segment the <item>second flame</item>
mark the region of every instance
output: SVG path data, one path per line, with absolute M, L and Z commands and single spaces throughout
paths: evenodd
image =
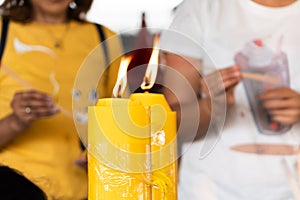
M 160 35 L 156 34 L 154 40 L 153 49 L 148 66 L 147 67 L 143 81 L 141 85 L 141 89 L 144 90 L 148 90 L 152 88 L 155 83 L 155 82 L 157 75 L 158 68 L 159 54 L 159 36 Z

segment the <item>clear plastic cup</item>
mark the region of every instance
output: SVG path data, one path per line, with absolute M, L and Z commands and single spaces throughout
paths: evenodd
M 284 125 L 277 122 L 273 121 L 271 116 L 263 106 L 262 101 L 257 97 L 262 93 L 268 90 L 285 86 L 289 87 L 289 79 L 288 62 L 286 54 L 284 52 L 280 51 L 275 52 L 263 44 L 262 40 L 254 40 L 254 41 L 247 43 L 241 51 L 236 54 L 235 59 L 236 64 L 241 67 L 241 71 L 245 73 L 256 74 L 267 78 L 264 80 L 257 80 L 245 78 L 244 77 L 243 82 L 247 95 L 248 101 L 250 105 L 253 116 L 257 127 L 260 133 L 270 135 L 280 134 L 284 133 L 289 130 L 291 126 Z M 268 81 L 268 78 L 273 78 L 277 80 L 277 82 Z

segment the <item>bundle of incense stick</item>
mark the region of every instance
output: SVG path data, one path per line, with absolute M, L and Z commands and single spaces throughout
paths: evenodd
M 243 143 L 245 144 L 240 144 L 232 146 L 229 148 L 235 151 L 246 153 L 249 153 L 263 155 L 283 156 L 294 155 L 298 155 L 299 153 L 299 149 L 298 151 L 299 146 L 292 145 L 288 144 L 277 144 L 259 143 Z
M 34 89 L 34 87 L 30 85 L 30 84 L 20 77 L 15 73 L 5 66 L 3 64 L 1 67 L 1 70 L 12 78 L 24 87 L 28 89 Z M 59 105 L 56 106 L 60 109 L 61 113 L 71 118 L 73 118 L 73 117 L 72 113 L 61 106 Z
M 300 147 L 298 146 L 295 147 L 295 148 L 297 151 L 297 164 L 296 162 L 297 171 L 298 179 L 297 180 L 299 184 L 300 182 Z
M 292 173 L 288 165 L 286 160 L 284 159 L 286 158 L 282 158 L 282 162 L 281 163 L 282 165 L 289 182 L 291 189 L 293 193 L 294 197 L 295 200 L 300 200 L 300 191 L 298 183 L 296 179 Z
M 263 82 L 270 83 L 276 85 L 280 83 L 280 79 L 277 77 L 273 76 L 269 76 L 255 73 L 243 72 L 242 71 L 242 76 L 245 78 L 254 80 Z
M 250 79 L 254 80 L 268 83 L 273 84 L 275 85 L 281 83 L 280 78 L 279 78 L 275 76 L 262 75 L 262 74 L 246 72 L 242 72 L 243 79 L 244 78 Z M 217 71 L 217 69 L 213 67 L 209 67 L 205 66 L 207 67 L 202 67 L 201 70 L 206 70 Z

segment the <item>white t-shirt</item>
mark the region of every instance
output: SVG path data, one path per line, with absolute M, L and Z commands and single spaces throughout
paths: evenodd
M 298 123 L 287 133 L 275 136 L 264 135 L 258 132 L 249 107 L 245 90 L 242 83 L 235 88 L 236 103 L 230 111 L 222 130 L 221 137 L 209 155 L 200 160 L 200 154 L 204 141 L 193 142 L 189 148 L 183 155 L 181 162 L 179 177 L 179 199 L 184 200 L 209 200 L 213 199 L 230 200 L 279 200 L 294 199 L 293 194 L 286 171 L 282 163 L 282 159 L 286 160 L 293 175 L 297 179 L 296 164 L 297 156 L 268 156 L 243 153 L 231 150 L 231 146 L 244 143 L 275 143 L 297 145 L 300 141 L 300 127 Z M 265 7 L 249 0 L 185 0 L 180 6 L 169 30 L 175 30 L 177 34 L 167 31 L 162 34 L 161 49 L 186 56 L 202 59 L 206 66 L 214 65 L 217 69 L 234 65 L 234 55 L 248 42 L 258 38 L 267 41 L 274 46 L 282 36 L 283 40 L 280 48 L 287 54 L 291 81 L 291 88 L 299 92 L 300 88 L 300 0 L 289 6 L 278 8 Z M 216 138 L 210 138 L 206 140 L 216 140 Z

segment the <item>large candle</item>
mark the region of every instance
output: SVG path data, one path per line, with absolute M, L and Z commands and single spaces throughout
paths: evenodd
M 100 99 L 96 106 L 89 107 L 89 135 L 88 139 L 89 161 L 88 165 L 89 177 L 89 199 L 93 200 L 98 199 L 102 200 L 135 199 L 141 200 L 148 199 L 156 199 L 161 200 L 168 199 L 173 200 L 177 199 L 177 165 L 176 160 L 177 156 L 176 149 L 176 115 L 169 107 L 163 95 L 159 94 L 143 93 L 133 94 L 130 99 Z
M 111 200 L 127 199 L 138 200 L 151 199 L 160 200 L 177 200 L 177 175 L 176 113 L 172 112 L 163 95 L 159 94 L 146 93 L 132 94 L 130 99 L 115 98 L 105 99 L 100 99 L 96 106 L 89 107 L 88 136 L 88 140 L 89 160 L 88 164 L 89 176 L 89 200 Z M 154 64 L 153 67 L 148 67 L 141 87 L 144 91 L 150 89 L 154 84 L 157 72 L 159 50 L 154 48 L 149 64 Z M 113 92 L 115 97 L 121 97 L 127 81 L 126 76 L 127 69 L 130 59 L 125 56 L 122 60 L 120 66 L 118 80 Z

